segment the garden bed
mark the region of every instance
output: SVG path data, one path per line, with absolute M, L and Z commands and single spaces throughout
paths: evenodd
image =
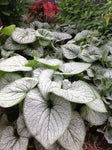
M 76 2 L 77 1 L 59 1 L 60 10 L 58 10 L 58 5 L 53 3 L 42 1 L 31 8 L 29 8 L 28 17 L 32 17 L 33 15 L 34 22 L 24 22 L 25 27 L 16 27 L 16 25 L 12 25 L 0 28 L 0 108 L 0 150 L 10 150 L 10 148 L 16 150 L 63 150 L 67 149 L 72 150 L 112 150 L 112 51 L 111 16 L 110 10 L 111 12 L 110 2 L 103 6 L 99 4 L 93 7 L 91 2 L 82 2 L 87 8 L 80 5 L 80 0 Z M 101 12 L 102 14 L 104 8 L 109 8 L 109 12 L 107 11 L 101 16 L 97 16 L 97 9 L 99 14 L 99 7 L 102 6 Z M 78 13 L 82 14 L 80 20 L 76 21 Z M 75 14 L 75 18 L 73 18 L 73 9 Z M 21 0 L 20 5 L 25 4 Z M 77 11 L 73 8 L 73 7 L 77 7 Z M 89 7 L 92 9 L 90 14 Z M 9 2 L 4 4 L 8 6 Z M 54 16 L 59 14 L 60 11 L 60 16 Z M 80 12 L 84 9 L 84 13 Z M 38 22 L 40 18 L 42 22 Z M 96 21 L 100 18 L 99 22 Z M 93 21 L 95 24 L 91 24 Z M 28 19 L 27 16 L 23 15 Z

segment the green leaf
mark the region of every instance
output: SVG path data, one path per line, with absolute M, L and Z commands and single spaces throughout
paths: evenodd
M 63 51 L 63 55 L 68 59 L 72 59 L 77 58 L 79 54 L 81 51 L 81 50 L 80 46 L 79 46 L 72 44 L 68 44 L 61 46 L 61 47 Z
M 107 113 L 105 113 L 97 112 L 93 110 L 86 106 L 83 106 L 81 109 L 81 115 L 83 119 L 87 121 L 92 125 L 99 126 L 99 125 L 103 125 L 105 121 L 106 121 L 108 116 L 107 117 Z
M 60 72 L 59 73 L 57 72 L 56 74 L 72 75 L 81 73 L 82 72 L 88 69 L 88 68 L 92 65 L 88 63 L 74 62 L 69 62 L 71 63 L 66 63 L 61 65 L 59 68 L 59 70 L 63 72 L 62 73 Z
M 80 150 L 82 147 L 84 142 L 86 131 L 85 133 L 85 128 L 84 123 L 78 112 L 74 112 L 72 117 L 71 122 L 68 128 L 65 132 L 61 137 L 62 138 L 58 139 L 59 142 L 61 146 L 68 150 Z
M 10 26 L 2 28 L 0 32 L 1 32 L 6 35 L 10 36 L 15 29 L 16 26 L 14 25 L 10 25 Z
M 30 67 L 34 68 L 37 63 L 37 61 L 35 60 L 31 60 L 24 66 L 29 67 Z
M 27 126 L 30 131 L 35 138 L 47 149 L 63 134 L 68 126 L 71 119 L 71 110 L 70 103 L 66 101 L 59 97 L 55 96 L 52 95 L 49 100 L 50 101 L 45 101 L 42 97 L 37 89 L 32 89 L 28 94 L 25 100 L 24 109 L 24 115 Z
M 79 80 L 79 81 L 74 82 L 72 85 L 73 86 L 68 89 L 62 89 L 55 87 L 56 86 L 50 88 L 49 91 L 53 93 L 58 96 L 62 97 L 66 100 L 71 101 L 69 102 L 82 103 L 87 103 L 92 101 L 96 99 L 96 95 L 95 97 L 94 93 L 91 88 L 88 84 L 84 82 Z
M 2 11 L 2 14 L 9 17 L 11 13 L 12 12 L 8 11 L 4 10 L 6 11 Z
M 35 30 L 30 28 L 24 29 L 20 28 L 16 28 L 14 32 L 13 30 L 12 37 L 12 39 L 16 42 L 20 44 L 24 44 L 33 43 L 35 40 L 36 42 L 36 39 Z
M 27 150 L 28 142 L 28 138 L 20 136 L 19 138 L 14 135 L 14 131 L 15 132 L 13 127 L 12 126 L 8 126 L 3 132 L 2 136 L 1 137 L 0 146 L 0 150 L 13 150 L 11 149 L 16 150 Z
M 23 78 L 16 80 L 13 82 L 7 85 L 2 89 L 0 91 L 0 105 L 1 107 L 5 107 L 5 108 L 13 106 L 21 102 L 25 97 L 27 92 L 31 89 L 36 86 L 37 82 L 38 81 L 34 78 L 30 78 L 26 77 L 24 78 Z
M 0 63 L 0 71 L 10 72 L 19 71 L 30 71 L 33 69 L 31 67 L 27 67 L 24 65 L 28 63 L 27 59 L 22 56 L 18 55 L 19 56 L 15 56 L 2 60 Z
M 0 3 L 0 5 L 8 5 L 9 3 L 9 1 L 7 0 L 3 1 L 5 0 L 1 0 Z
M 62 63 L 63 62 L 57 59 L 49 59 L 39 58 L 41 59 L 36 59 L 38 62 L 43 64 L 48 67 L 48 68 L 53 69 L 55 70 L 59 68 L 59 67 Z
M 19 44 L 13 41 L 11 37 L 9 37 L 6 41 L 3 47 L 5 49 L 10 51 L 14 51 L 23 50 L 27 48 L 27 45 Z
M 34 2 L 36 0 L 25 0 L 26 3 Z

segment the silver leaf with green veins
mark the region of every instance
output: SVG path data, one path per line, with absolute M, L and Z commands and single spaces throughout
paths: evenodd
M 92 65 L 88 63 L 74 62 L 69 62 L 71 63 L 66 63 L 61 65 L 59 68 L 60 71 L 63 71 L 61 72 L 56 72 L 56 74 L 72 75 L 81 73 L 82 72 L 88 69 L 88 68 Z
M 51 79 L 53 75 L 54 71 L 50 69 L 45 69 L 47 70 L 42 71 L 39 77 L 39 82 L 38 87 L 43 97 L 47 100 L 49 98 L 48 95 L 49 93 L 51 88 L 56 87 L 54 88 L 59 87 L 60 87 L 60 85 L 54 81 L 51 81 Z
M 57 42 L 62 41 L 67 39 L 71 39 L 73 37 L 69 34 L 60 32 L 52 32 L 52 33 L 54 36 Z
M 80 103 L 87 103 L 92 101 L 96 99 L 96 97 L 94 93 L 88 84 L 84 82 L 79 80 L 80 81 L 74 82 L 73 87 L 71 87 L 68 89 L 62 89 L 55 87 L 51 87 L 49 91 L 53 93 L 58 96 L 62 97 L 67 100 L 71 102 Z
M 35 40 L 36 42 L 36 39 L 35 30 L 30 28 L 24 29 L 20 28 L 16 28 L 13 32 L 12 35 L 12 39 L 16 42 L 20 44 L 24 44 L 33 43 Z
M 17 131 L 20 136 L 28 138 L 31 136 L 30 133 L 27 128 L 24 121 L 24 117 L 21 115 L 20 115 L 17 120 Z
M 27 67 L 24 65 L 28 63 L 28 60 L 22 56 L 18 55 L 19 56 L 15 56 L 5 59 L 4 60 L 0 62 L 0 71 L 10 72 L 19 71 L 30 71 L 33 69 L 31 67 Z
M 56 39 L 55 38 L 52 32 L 49 31 L 45 29 L 38 29 L 36 33 L 36 36 L 39 37 L 40 37 L 40 39 L 52 40 Z M 40 32 L 40 36 L 39 34 Z
M 25 100 L 24 107 L 24 115 L 27 126 L 30 131 L 35 138 L 47 149 L 64 133 L 70 122 L 71 118 L 71 108 L 70 103 L 66 101 L 59 97 L 51 95 L 50 101 L 45 101 L 42 97 L 40 93 L 37 89 L 32 89 L 28 94 Z
M 10 51 L 23 50 L 27 48 L 27 45 L 23 44 L 19 44 L 13 41 L 11 37 L 9 37 L 6 41 L 3 47 L 5 47 L 3 48 Z
M 21 76 L 17 74 L 13 73 L 7 73 L 3 75 L 0 79 L 0 90 L 6 86 L 7 85 L 16 80 L 21 78 Z
M 106 108 L 103 102 L 99 93 L 92 87 L 91 88 L 93 91 L 96 97 L 97 98 L 93 101 L 87 103 L 86 105 L 93 110 L 99 112 L 107 112 Z
M 0 140 L 0 150 L 27 150 L 28 142 L 28 138 L 22 137 L 20 136 L 18 139 L 14 134 L 14 128 L 10 126 L 8 126 L 3 132 L 3 133 Z
M 71 122 L 68 128 L 58 141 L 62 147 L 63 147 L 68 150 L 80 150 L 82 148 L 84 141 L 86 132 L 85 129 L 84 123 L 78 112 L 74 112 L 72 118 Z
M 74 44 L 67 44 L 60 47 L 62 48 L 64 57 L 66 57 L 68 59 L 72 59 L 77 58 L 79 54 L 81 51 L 81 50 L 80 46 L 78 46 Z
M 9 51 L 5 50 L 2 46 L 0 47 L 1 55 L 3 58 L 7 58 L 8 57 L 12 55 L 10 54 L 14 54 L 14 51 Z
M 42 71 L 48 68 L 44 66 L 38 66 L 37 69 L 33 70 L 32 73 L 32 77 L 39 79 L 39 77 Z
M 105 113 L 97 112 L 93 110 L 86 106 L 83 106 L 81 109 L 81 114 L 82 118 L 89 122 L 91 125 L 97 125 L 95 126 L 102 125 L 103 125 L 105 121 L 106 121 L 108 116 L 107 117 L 107 113 Z
M 21 102 L 25 97 L 27 92 L 31 89 L 36 86 L 37 82 L 38 82 L 37 79 L 33 78 L 30 78 L 26 77 L 24 78 L 23 78 L 16 80 L 13 82 L 7 85 L 2 89 L 0 91 L 0 106 L 3 107 L 7 107 L 5 108 L 13 106 Z

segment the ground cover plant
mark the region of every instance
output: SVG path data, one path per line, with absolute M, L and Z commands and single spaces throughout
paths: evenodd
M 75 25 L 78 31 L 79 32 L 86 29 L 91 30 L 95 30 L 96 28 L 99 32 L 99 37 L 102 39 L 109 39 L 112 35 L 111 33 L 112 29 L 112 1 L 98 0 L 74 0 L 76 1 L 72 0 L 66 1 L 68 0 L 64 0 L 60 1 L 57 1 L 59 6 L 60 11 L 59 22 L 63 23 L 69 21 L 69 24 Z
M 86 134 L 87 122 L 92 126 L 99 126 L 98 131 L 102 132 L 109 143 L 112 143 L 111 137 L 112 133 L 112 124 L 111 126 L 112 118 L 111 110 L 112 100 L 112 59 L 111 61 L 112 53 L 112 41 L 105 43 L 97 38 L 98 32 L 96 31 L 84 30 L 75 35 L 75 37 L 65 32 L 58 32 L 63 27 L 55 26 L 51 26 L 46 23 L 42 23 L 35 21 L 26 28 L 16 28 L 0 48 L 1 52 L 0 67 L 0 123 L 0 149 L 3 150 L 17 149 L 23 150 L 27 149 L 29 139 L 33 137 L 36 149 L 39 150 L 46 150 L 44 149 L 53 150 L 62 150 L 66 149 L 71 150 L 82 150 L 82 148 Z M 99 128 L 102 124 L 104 128 Z M 71 32 L 73 31 L 73 27 L 71 27 Z

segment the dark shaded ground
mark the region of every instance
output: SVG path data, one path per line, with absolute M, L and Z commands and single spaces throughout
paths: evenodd
M 90 128 L 89 132 L 87 132 L 86 138 L 83 148 L 83 150 L 112 150 L 112 144 L 108 144 L 103 135 L 103 134 L 96 131 L 96 128 L 92 127 L 93 128 Z M 36 150 L 33 143 L 33 139 L 30 139 L 29 146 L 28 145 L 28 150 Z
M 112 144 L 108 144 L 104 137 L 102 133 L 97 132 L 95 128 L 93 127 L 94 128 L 90 128 L 89 132 L 87 132 L 86 138 L 83 148 L 83 150 L 112 150 Z

